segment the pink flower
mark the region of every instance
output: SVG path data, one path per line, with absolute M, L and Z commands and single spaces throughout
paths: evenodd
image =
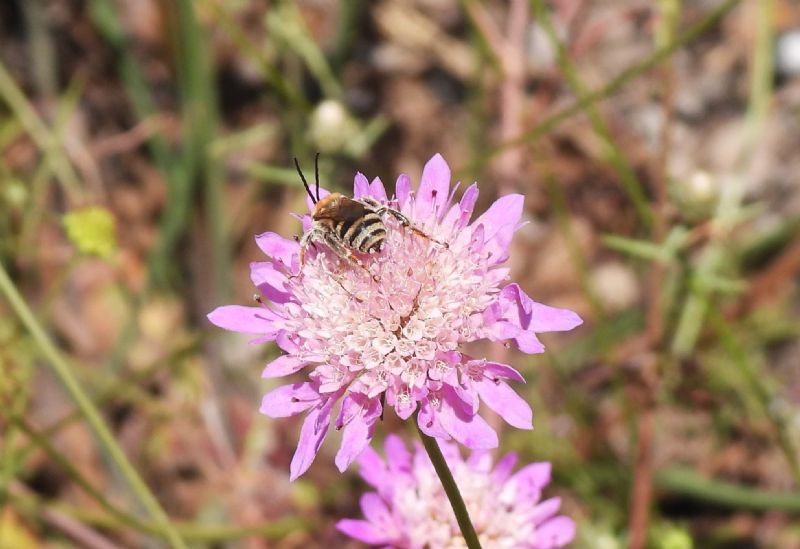
M 363 479 L 378 491 L 362 495 L 360 502 L 366 520 L 340 520 L 337 525 L 338 529 L 349 536 L 369 544 L 381 545 L 385 548 L 408 549 L 434 548 L 438 549 L 461 548 L 466 546 L 450 504 L 427 454 L 417 442 L 413 456 L 398 437 L 390 434 L 385 443 L 386 463 L 369 447 L 358 459 Z M 540 501 L 542 489 L 550 482 L 551 465 L 547 462 L 530 464 L 511 475 L 517 456 L 509 453 L 494 466 L 489 452 L 482 450 L 473 451 L 469 459 L 463 460 L 456 445 L 440 442 L 440 446 L 456 481 L 482 546 L 494 549 L 548 549 L 565 546 L 574 538 L 575 523 L 566 516 L 555 516 L 561 504 L 558 497 Z
M 290 470 L 292 480 L 307 471 L 323 441 L 332 419 L 337 429 L 343 429 L 342 443 L 335 460 L 342 472 L 367 446 L 386 405 L 393 407 L 397 415 L 405 420 L 419 408 L 418 422 L 424 433 L 445 440 L 453 439 L 473 449 L 497 447 L 497 434 L 477 413 L 482 402 L 516 428 L 532 429 L 532 410 L 509 386 L 505 380 L 524 381 L 520 374 L 510 366 L 468 356 L 462 352 L 463 344 L 483 339 L 512 342 L 526 354 L 545 351 L 536 334 L 540 332 L 568 330 L 582 323 L 576 313 L 535 303 L 517 284 L 506 284 L 508 269 L 501 266 L 507 260 L 511 236 L 520 226 L 524 197 L 514 194 L 500 198 L 481 216 L 469 223 L 479 191 L 473 183 L 457 204 L 451 204 L 456 189 L 450 187 L 450 169 L 438 153 L 426 164 L 417 194 L 410 190 L 409 178 L 401 174 L 396 183 L 396 198 L 389 200 L 379 178 L 369 183 L 362 174 L 356 174 L 354 197 L 368 196 L 399 209 L 419 230 L 448 246 L 439 245 L 405 228 L 391 215 L 384 216 L 387 234 L 381 253 L 360 256 L 372 275 L 335 255 L 323 245 L 310 246 L 302 275 L 290 278 L 298 269 L 298 243 L 270 232 L 256 236 L 257 245 L 272 259 L 251 264 L 251 278 L 266 301 L 260 306 L 222 306 L 208 315 L 211 322 L 223 328 L 258 336 L 255 342 L 275 341 L 285 353 L 265 367 L 262 378 L 283 377 L 307 368 L 309 380 L 282 386 L 265 395 L 260 411 L 271 417 L 285 417 L 307 412 Z M 311 216 L 304 216 L 304 228 L 308 231 Z M 334 418 L 334 406 L 341 400 L 341 404 Z

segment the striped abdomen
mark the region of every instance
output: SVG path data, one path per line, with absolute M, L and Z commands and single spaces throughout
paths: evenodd
M 373 253 L 381 250 L 384 241 L 386 236 L 386 228 L 381 218 L 378 214 L 368 210 L 364 215 L 351 220 L 344 220 L 340 221 L 335 225 L 334 229 L 338 237 L 344 244 L 352 249 L 357 250 L 363 253 Z

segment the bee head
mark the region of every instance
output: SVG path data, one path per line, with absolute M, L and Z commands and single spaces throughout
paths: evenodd
M 327 195 L 315 203 L 312 215 L 312 219 L 333 218 L 337 216 L 342 206 L 342 199 L 345 197 L 341 193 L 335 192 Z

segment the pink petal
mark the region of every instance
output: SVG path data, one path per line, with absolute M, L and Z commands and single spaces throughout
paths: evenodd
M 374 431 L 374 421 L 369 425 L 364 417 L 359 416 L 344 427 L 342 437 L 341 445 L 335 457 L 335 464 L 340 472 L 344 472 L 349 466 L 369 444 Z
M 508 224 L 499 228 L 490 239 L 485 242 L 483 249 L 489 252 L 488 266 L 493 266 L 502 264 L 508 259 L 510 246 L 515 230 L 515 225 Z
M 306 416 L 301 429 L 298 445 L 291 462 L 290 467 L 290 481 L 293 481 L 307 471 L 317 454 L 328 431 L 327 427 L 330 417 L 332 402 L 315 408 Z M 320 424 L 325 425 L 325 428 L 319 428 Z
M 518 348 L 523 352 L 530 354 L 535 354 L 544 352 L 546 347 L 538 340 L 537 336 L 532 332 L 526 331 L 522 331 L 514 338 Z
M 336 526 L 338 530 L 348 536 L 367 544 L 376 544 L 391 543 L 392 539 L 388 537 L 387 532 L 383 529 L 366 521 L 360 520 L 343 519 L 337 522 Z
M 476 183 L 474 183 L 469 187 L 467 188 L 462 196 L 459 206 L 461 211 L 461 214 L 459 222 L 459 226 L 462 227 L 466 226 L 473 212 L 479 193 L 478 187 Z
M 286 239 L 275 233 L 271 232 L 265 232 L 256 236 L 256 242 L 259 248 L 267 255 L 280 261 L 288 267 L 292 267 L 293 263 L 293 258 L 297 255 L 299 248 L 299 244 L 293 240 Z
M 372 523 L 381 526 L 385 530 L 391 529 L 393 525 L 393 521 L 392 516 L 384 501 L 375 493 L 367 492 L 360 497 L 360 507 L 366 519 Z
M 493 238 L 500 228 L 507 225 L 515 228 L 523 212 L 524 196 L 519 194 L 510 194 L 502 197 L 495 201 L 486 212 L 479 217 L 473 222 L 472 226 L 483 225 L 484 227 L 487 241 Z
M 501 381 L 496 381 L 486 380 L 476 384 L 479 393 L 483 402 L 512 426 L 523 429 L 533 429 L 532 418 L 533 414 L 531 408 L 525 400 L 521 398 L 518 394 L 505 383 Z
M 530 520 L 537 524 L 542 523 L 553 516 L 557 513 L 561 503 L 560 498 L 556 497 L 545 500 L 533 507 L 530 512 Z
M 379 398 L 367 400 L 361 395 L 348 395 L 343 403 L 342 412 L 337 420 L 337 427 L 343 420 L 344 429 L 340 448 L 336 455 L 335 462 L 341 473 L 349 466 L 368 445 L 374 433 L 374 427 L 382 408 Z M 353 404 L 346 406 L 349 399 L 356 396 L 363 397 L 350 400 Z M 351 418 L 347 419 L 348 414 Z
M 363 413 L 363 408 L 366 401 L 365 396 L 357 393 L 350 393 L 342 401 L 340 411 L 335 423 L 336 429 L 342 429 L 344 426 Z
M 375 199 L 383 203 L 385 203 L 388 199 L 387 194 L 380 178 L 376 177 L 370 184 L 370 195 Z
M 359 198 L 370 195 L 370 186 L 368 181 L 366 177 L 360 172 L 358 172 L 355 177 L 354 182 L 354 197 Z
M 274 336 L 278 330 L 274 323 L 279 317 L 275 312 L 263 307 L 253 307 L 232 305 L 218 307 L 206 316 L 210 322 L 224 329 L 242 333 Z
M 500 305 L 509 320 L 518 324 L 521 328 L 535 332 L 567 331 L 581 324 L 582 320 L 577 314 L 570 310 L 551 307 L 535 302 L 516 284 L 508 284 L 500 293 Z
M 252 262 L 250 265 L 251 279 L 254 284 L 259 290 L 265 298 L 272 302 L 280 304 L 288 302 L 291 298 L 291 294 L 286 287 L 287 279 L 285 275 L 276 269 L 272 262 Z
M 435 211 L 437 219 L 443 215 L 449 194 L 451 173 L 448 165 L 441 155 L 437 153 L 424 166 L 420 185 L 415 200 L 415 217 L 419 220 L 425 220 Z
M 262 379 L 281 377 L 295 373 L 304 367 L 308 362 L 291 355 L 282 355 L 269 363 L 262 372 Z
M 388 467 L 395 472 L 409 472 L 411 469 L 412 456 L 402 439 L 396 435 L 390 433 L 387 437 L 384 443 L 384 447 L 387 459 Z
M 426 399 L 421 406 L 417 417 L 417 421 L 421 431 L 425 434 L 432 437 L 448 440 L 452 438 L 444 428 L 439 420 L 438 414 L 434 411 L 433 405 Z
M 468 464 L 471 470 L 485 475 L 491 472 L 493 468 L 493 463 L 492 450 L 472 450 L 467 461 Z
M 521 374 L 509 365 L 492 362 L 486 362 L 484 372 L 486 376 L 493 379 L 498 378 L 503 378 L 525 383 L 525 380 Z
M 388 468 L 386 464 L 375 450 L 368 445 L 358 456 L 359 470 L 361 476 L 367 483 L 376 488 L 380 488 L 383 484 L 387 482 L 388 478 L 387 474 Z
M 507 454 L 497 462 L 494 468 L 493 475 L 494 481 L 499 484 L 504 483 L 509 477 L 518 459 L 518 455 L 512 451 L 511 453 Z
M 547 521 L 542 524 L 536 529 L 536 534 L 535 549 L 553 549 L 562 547 L 568 544 L 574 539 L 576 531 L 576 527 L 573 520 L 565 516 L 558 516 Z
M 498 438 L 496 433 L 481 416 L 477 415 L 466 417 L 463 411 L 459 410 L 460 406 L 456 397 L 446 390 L 442 393 L 446 396 L 436 415 L 443 428 L 451 437 L 465 446 L 472 449 L 489 449 L 498 447 Z
M 550 462 L 540 462 L 527 465 L 512 476 L 512 481 L 518 484 L 520 492 L 528 494 L 540 492 L 550 481 L 552 468 Z
M 410 195 L 410 179 L 408 175 L 404 174 L 400 174 L 396 181 L 395 191 L 399 206 L 399 209 L 404 211 Z
M 314 406 L 319 402 L 321 397 L 311 383 L 307 382 L 281 386 L 275 389 L 266 394 L 262 399 L 262 403 L 259 412 L 273 418 L 287 417 L 295 415 L 304 411 Z

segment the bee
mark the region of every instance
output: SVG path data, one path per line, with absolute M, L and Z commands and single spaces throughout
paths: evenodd
M 315 159 L 315 194 L 311 190 L 296 157 L 294 163 L 307 193 L 314 205 L 312 213 L 312 226 L 300 237 L 299 270 L 292 278 L 299 277 L 305 264 L 305 256 L 308 246 L 317 243 L 324 244 L 339 257 L 354 264 L 364 270 L 377 281 L 377 277 L 373 275 L 355 253 L 372 254 L 381 252 L 388 232 L 382 218 L 387 214 L 393 216 L 402 226 L 417 235 L 446 248 L 447 244 L 434 239 L 413 225 L 409 219 L 399 211 L 381 203 L 371 197 L 351 198 L 339 193 L 331 193 L 320 199 L 319 194 L 319 171 L 318 166 L 319 152 Z

